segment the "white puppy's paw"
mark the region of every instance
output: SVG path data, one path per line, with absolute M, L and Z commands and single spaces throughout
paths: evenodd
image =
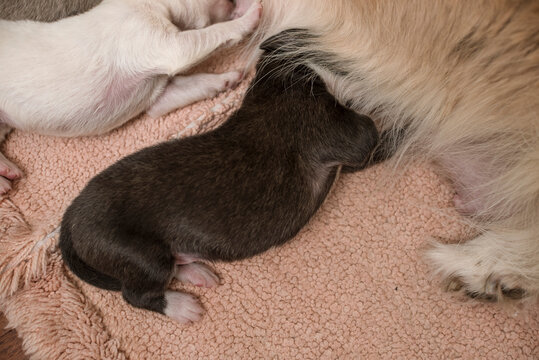
M 183 324 L 187 324 L 198 321 L 200 320 L 204 311 L 196 298 L 189 294 L 173 291 L 166 291 L 165 294 L 166 305 L 164 309 L 165 315 Z
M 213 270 L 206 265 L 201 263 L 189 263 L 191 264 L 177 266 L 176 269 L 175 276 L 180 282 L 187 283 L 200 287 L 204 287 L 208 288 L 216 286 L 219 284 L 219 279 L 217 275 L 213 271 Z
M 11 190 L 11 181 L 15 180 L 22 177 L 23 175 L 22 171 L 14 164 L 10 161 L 2 154 L 0 152 L 0 195 L 4 194 Z
M 235 71 L 219 74 L 207 79 L 207 89 L 205 94 L 205 98 L 212 98 L 216 96 L 220 93 L 229 89 L 232 89 L 236 87 L 242 79 L 242 73 Z
M 224 91 L 228 89 L 232 89 L 236 87 L 241 81 L 243 77 L 242 73 L 238 71 L 231 71 L 226 73 L 222 73 L 220 78 L 221 82 L 220 86 L 218 86 L 218 91 Z
M 260 21 L 262 13 L 262 5 L 259 0 L 255 0 L 245 13 L 241 16 L 240 21 L 242 22 L 242 26 L 244 31 L 244 36 L 254 31 L 258 25 Z

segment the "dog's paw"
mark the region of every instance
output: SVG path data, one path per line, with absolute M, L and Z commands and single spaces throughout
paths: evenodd
M 176 268 L 175 277 L 181 282 L 195 285 L 195 286 L 208 288 L 216 286 L 219 284 L 219 279 L 217 275 L 207 265 L 200 263 L 192 263 L 190 264 L 177 266 Z
M 225 73 L 221 74 L 221 83 L 219 87 L 219 91 L 224 91 L 228 89 L 232 89 L 236 87 L 241 81 L 243 77 L 242 73 L 238 71 L 232 71 Z
M 164 314 L 169 317 L 183 324 L 187 324 L 198 321 L 200 320 L 204 311 L 196 298 L 189 294 L 172 291 L 167 291 L 165 294 L 166 305 L 164 309 Z
M 240 18 L 242 23 L 245 34 L 249 34 L 255 30 L 259 23 L 262 15 L 262 5 L 259 0 L 255 0 L 245 13 Z
M 220 93 L 229 89 L 232 89 L 236 87 L 242 79 L 242 73 L 235 71 L 219 74 L 211 78 L 210 82 L 208 83 L 207 92 L 205 95 L 206 98 L 211 98 L 216 96 Z
M 497 269 L 501 266 L 491 257 L 486 257 L 479 253 L 476 247 L 470 247 L 466 245 L 433 243 L 431 247 L 426 251 L 426 257 L 433 266 L 436 273 L 441 276 L 444 289 L 451 292 L 460 292 L 473 299 L 493 302 L 498 301 L 521 300 L 529 295 L 523 286 L 520 278 L 515 275 L 503 274 Z
M 475 284 L 466 281 L 469 279 L 457 277 L 450 277 L 444 280 L 444 289 L 449 292 L 461 292 L 466 296 L 472 299 L 489 302 L 493 302 L 515 300 L 521 300 L 528 296 L 524 289 L 517 287 L 512 288 L 505 285 L 502 281 L 498 279 L 493 275 L 486 278 L 484 282 L 481 286 L 474 286 Z
M 0 152 L 0 195 L 4 194 L 11 190 L 11 181 L 15 180 L 22 177 L 23 175 L 22 171 L 14 164 L 10 161 L 2 154 Z

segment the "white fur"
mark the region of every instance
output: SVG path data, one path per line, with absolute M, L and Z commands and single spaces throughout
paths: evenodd
M 175 78 L 201 61 L 219 47 L 238 43 L 257 26 L 261 12 L 261 4 L 257 1 L 240 17 L 231 21 L 221 22 L 232 17 L 233 5 L 229 0 L 104 0 L 101 4 L 86 13 L 52 23 L 43 23 L 27 21 L 0 21 L 0 126 L 8 126 L 23 130 L 58 136 L 78 136 L 104 133 L 124 123 L 138 114 L 151 108 L 151 116 L 159 116 L 173 109 L 215 94 L 238 81 L 238 72 L 219 75 L 194 75 Z M 0 162 L 16 172 L 13 164 L 5 162 L 2 156 Z M 0 183 L 0 194 L 7 188 Z
M 183 324 L 199 321 L 204 311 L 196 298 L 189 294 L 173 291 L 165 291 L 165 298 L 166 304 L 164 310 L 165 315 Z

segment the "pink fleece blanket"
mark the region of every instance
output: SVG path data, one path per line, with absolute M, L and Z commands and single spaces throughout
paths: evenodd
M 341 176 L 322 208 L 292 242 L 249 260 L 227 264 L 214 264 L 223 282 L 217 289 L 201 289 L 173 283 L 171 287 L 197 294 L 207 312 L 200 323 L 183 326 L 163 316 L 128 306 L 118 293 L 106 292 L 84 284 L 67 271 L 56 247 L 58 228 L 64 210 L 91 177 L 124 155 L 162 140 L 196 134 L 218 125 L 239 105 L 247 85 L 245 81 L 238 89 L 188 107 L 157 120 L 143 116 L 105 136 L 65 139 L 14 132 L 1 149 L 24 170 L 25 176 L 0 203 L 0 307 L 23 340 L 25 351 L 35 359 L 370 359 L 386 358 L 539 359 L 539 312 L 537 307 L 516 313 L 508 312 L 493 304 L 461 301 L 444 294 L 421 259 L 422 248 L 434 237 L 459 241 L 469 236 L 470 230 L 451 206 L 452 189 L 426 166 L 410 166 L 401 174 L 383 164 L 359 173 Z M 205 66 L 214 72 L 232 66 L 232 58 Z

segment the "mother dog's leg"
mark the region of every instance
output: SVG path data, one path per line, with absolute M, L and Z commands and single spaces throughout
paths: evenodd
M 446 289 L 450 291 L 461 291 L 473 298 L 490 301 L 503 300 L 517 300 L 528 296 L 533 302 L 539 292 L 539 263 L 538 259 L 539 249 L 539 242 L 535 236 L 537 229 L 530 228 L 516 231 L 498 230 L 490 230 L 467 242 L 459 244 L 441 244 L 437 243 L 427 251 L 427 257 L 434 266 L 436 270 L 445 280 Z

